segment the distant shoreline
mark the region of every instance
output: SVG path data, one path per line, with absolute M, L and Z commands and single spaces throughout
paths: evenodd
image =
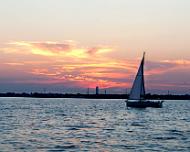
M 94 99 L 127 99 L 128 97 L 128 95 L 126 94 L 79 94 L 81 93 L 75 94 L 71 94 L 65 93 L 67 94 L 55 93 L 19 93 L 9 92 L 7 93 L 0 93 L 0 97 L 20 97 L 37 98 L 77 98 Z M 168 95 L 150 94 L 146 94 L 146 99 L 161 100 L 190 100 L 190 96 L 189 94 L 183 95 Z

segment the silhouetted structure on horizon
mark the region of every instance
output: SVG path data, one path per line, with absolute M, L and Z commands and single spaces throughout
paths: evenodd
M 9 92 L 7 93 L 0 93 L 0 97 L 22 97 L 39 98 L 81 98 L 98 99 L 126 99 L 128 98 L 128 94 L 94 94 L 79 94 L 81 93 L 75 94 L 70 94 L 50 93 L 19 93 Z M 147 94 L 145 95 L 146 99 L 155 100 L 190 100 L 190 94 L 180 95 L 171 95 L 173 94 L 167 95 L 151 94 Z
M 100 94 L 99 93 L 99 88 L 100 87 L 96 86 L 96 95 Z

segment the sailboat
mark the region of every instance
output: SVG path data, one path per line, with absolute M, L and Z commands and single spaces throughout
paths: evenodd
M 137 74 L 133 83 L 132 90 L 131 88 L 130 94 L 128 100 L 124 101 L 126 102 L 126 106 L 128 107 L 141 108 L 152 107 L 157 108 L 161 108 L 162 106 L 163 101 L 147 101 L 145 98 L 145 93 L 144 76 L 144 66 L 145 54 L 144 52 L 143 57 L 140 64 Z

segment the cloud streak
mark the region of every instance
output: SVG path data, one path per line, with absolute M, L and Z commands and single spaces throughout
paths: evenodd
M 112 48 L 104 46 L 86 47 L 78 47 L 74 41 L 66 41 L 62 43 L 58 42 L 29 42 L 22 41 L 18 42 L 12 42 L 8 44 L 11 45 L 11 48 L 7 48 L 6 51 L 12 53 L 14 52 L 23 54 L 27 53 L 31 53 L 35 55 L 47 56 L 62 57 L 69 57 L 82 58 L 86 58 L 92 56 L 92 55 L 97 56 L 104 53 L 112 51 Z M 9 50 L 14 50 L 12 51 Z
M 82 88 L 99 86 L 103 88 L 114 87 L 130 88 L 138 67 L 139 63 L 139 59 L 129 60 L 123 60 L 114 59 L 108 56 L 107 53 L 114 52 L 114 48 L 112 47 L 101 45 L 89 47 L 83 46 L 78 46 L 76 42 L 72 41 L 66 41 L 62 43 L 58 42 L 28 42 L 23 41 L 19 42 L 14 42 L 10 43 L 7 47 L 3 49 L 3 53 L 2 53 L 5 57 L 1 61 L 0 71 L 9 70 L 14 69 L 15 72 L 19 71 L 21 76 L 19 77 L 25 76 L 23 81 L 15 79 L 14 76 L 6 75 L 14 80 L 12 81 L 23 83 L 44 83 L 55 84 L 57 83 L 62 84 L 65 86 L 82 87 Z M 178 87 L 180 83 L 180 79 L 175 78 L 175 75 L 179 75 L 179 71 L 181 73 L 185 72 L 186 74 L 190 76 L 190 72 L 186 72 L 190 67 L 190 60 L 164 60 L 162 61 L 146 61 L 145 71 L 146 77 L 146 81 L 149 88 L 157 88 L 161 89 L 163 87 L 169 88 Z M 171 77 L 171 73 L 174 78 L 173 81 L 168 81 L 168 77 Z

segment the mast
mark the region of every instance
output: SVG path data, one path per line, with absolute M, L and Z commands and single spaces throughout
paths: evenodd
M 141 99 L 144 99 L 145 97 L 145 89 L 144 76 L 144 66 L 145 56 L 145 52 L 143 52 L 143 56 L 142 63 L 143 61 L 142 65 L 143 63 L 142 68 L 142 82 L 141 93 L 140 97 L 141 95 Z

